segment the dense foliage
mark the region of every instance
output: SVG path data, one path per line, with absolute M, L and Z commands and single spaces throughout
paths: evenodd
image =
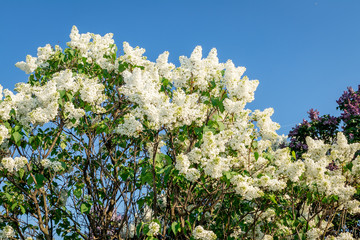
M 145 50 L 139 47 L 133 48 L 127 43 L 123 43 L 123 55 L 118 56 L 112 35 L 79 34 L 77 28 L 73 27 L 67 49 L 48 45 L 38 49 L 38 57 L 27 56 L 26 61 L 15 64 L 30 75 L 27 83 L 17 83 L 14 94 L 8 90 L 1 91 L 0 112 L 0 178 L 1 184 L 0 201 L 2 237 L 10 239 L 51 239 L 57 237 L 64 239 L 304 239 L 352 239 L 355 233 L 344 231 L 348 217 L 360 212 L 359 202 L 355 199 L 360 173 L 360 157 L 354 158 L 354 154 L 360 147 L 357 143 L 349 144 L 341 132 L 337 134 L 336 141 L 328 142 L 306 138 L 308 148 L 299 159 L 287 148 L 279 148 L 282 138 L 275 132 L 281 127 L 270 119 L 273 109 L 251 111 L 244 107 L 253 100 L 258 81 L 251 81 L 244 75 L 245 67 L 237 67 L 230 61 L 219 63 L 215 48 L 203 59 L 201 47 L 196 47 L 190 57 L 180 57 L 180 68 L 168 62 L 168 52 L 162 53 L 154 63 L 143 57 Z M 339 227 L 332 222 L 339 216 L 344 216 Z M 336 163 L 337 169 L 328 169 L 330 163 Z

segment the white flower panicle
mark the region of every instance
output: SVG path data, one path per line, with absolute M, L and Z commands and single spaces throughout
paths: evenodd
M 313 228 L 306 232 L 307 239 L 311 240 L 315 240 L 319 239 L 319 238 L 322 233 L 321 229 L 317 228 Z
M 209 230 L 205 230 L 202 226 L 197 226 L 193 231 L 192 236 L 197 240 L 216 240 L 217 238 L 216 234 L 213 232 Z
M 3 140 L 10 138 L 10 134 L 8 130 L 4 125 L 0 125 L 0 145 L 5 141 Z
M 156 61 L 156 66 L 159 72 L 159 76 L 160 76 L 167 79 L 171 79 L 172 77 L 172 70 L 175 69 L 175 65 L 171 63 L 168 63 L 169 52 L 167 51 L 163 52 L 165 53 L 159 55 Z
M 185 176 L 186 179 L 192 182 L 194 182 L 199 179 L 201 174 L 199 170 L 195 168 L 191 168 L 187 170 Z
M 22 157 L 17 157 L 13 158 L 9 157 L 6 157 L 1 160 L 1 163 L 0 168 L 3 168 L 7 170 L 8 172 L 13 173 L 14 171 L 16 172 L 23 168 L 28 162 L 27 158 L 20 156 Z
M 37 52 L 38 57 L 33 57 L 29 55 L 26 56 L 26 62 L 22 61 L 15 64 L 15 66 L 19 68 L 24 71 L 25 71 L 26 74 L 32 73 L 36 68 L 41 67 L 46 67 L 47 65 L 46 61 L 52 57 L 57 52 L 63 50 L 58 46 L 56 45 L 54 50 L 49 43 L 44 47 L 39 47 L 38 50 L 38 54 Z
M 72 102 L 66 102 L 64 106 L 64 112 L 67 120 L 66 127 L 70 128 L 75 127 L 79 124 L 79 119 L 85 115 L 85 111 L 84 110 L 80 108 L 76 109 Z M 73 123 L 73 118 L 76 121 L 74 122 Z
M 272 121 L 270 117 L 273 115 L 274 111 L 272 108 L 268 108 L 261 112 L 259 110 L 255 110 L 254 115 L 254 120 L 257 121 L 258 128 L 259 126 L 261 138 L 267 140 L 265 139 L 275 140 L 279 137 L 278 136 L 275 131 L 279 129 L 280 125 L 279 124 Z
M 147 58 L 142 55 L 145 53 L 145 49 L 139 47 L 133 48 L 126 42 L 125 43 L 124 41 L 123 46 L 124 55 L 120 57 L 120 60 L 135 66 L 145 66 L 151 63 L 147 60 L 145 59 Z
M 109 56 L 115 53 L 117 47 L 114 45 L 113 34 L 109 33 L 103 36 L 103 37 L 97 34 L 88 33 L 84 34 L 80 34 L 75 25 L 71 30 L 70 37 L 71 41 L 66 44 L 71 48 L 76 49 L 80 52 L 81 56 L 87 58 L 87 62 L 91 63 L 95 62 L 101 66 L 101 67 L 110 71 L 114 70 L 115 68 L 114 64 L 111 64 L 111 61 L 104 56 Z
M 3 87 L 0 83 L 0 102 L 2 100 L 3 96 Z
M 188 170 L 190 165 L 190 161 L 189 161 L 187 156 L 182 154 L 178 156 L 177 155 L 175 168 L 181 172 L 179 173 L 186 173 Z
M 149 225 L 149 231 L 148 233 L 153 236 L 158 234 L 160 230 L 160 225 L 156 222 L 151 222 Z
M 88 78 L 84 76 L 84 77 L 79 79 L 80 85 L 80 95 L 82 100 L 93 105 L 100 105 L 106 98 L 107 97 L 103 94 L 104 88 L 105 88 L 103 84 L 99 83 L 98 84 L 98 79 L 94 78 Z
M 339 234 L 340 235 L 336 237 L 334 236 L 328 236 L 327 239 L 332 240 L 355 240 L 350 232 L 343 232 Z
M 3 238 L 8 239 L 14 237 L 15 234 L 14 229 L 10 226 L 8 225 L 4 227 L 0 233 L 0 237 Z
M 27 55 L 26 58 L 26 62 L 22 61 L 15 64 L 15 66 L 19 68 L 27 74 L 28 74 L 34 71 L 38 66 L 36 63 L 37 58 L 33 57 L 29 55 Z
M 53 81 L 57 82 L 56 83 L 57 90 L 63 90 L 68 91 L 77 92 L 80 87 L 80 86 L 74 75 L 70 69 L 66 69 L 56 73 L 53 76 Z
M 40 164 L 46 169 L 50 169 L 54 171 L 54 172 L 58 172 L 64 170 L 64 168 L 62 166 L 61 162 L 57 161 L 50 161 L 49 159 L 45 158 L 40 161 Z
M 137 121 L 133 115 L 129 114 L 124 116 L 124 123 L 119 125 L 115 130 L 116 133 L 130 137 L 138 137 L 140 132 L 144 129 L 143 128 L 142 124 L 138 121 Z
M 71 92 L 74 96 L 78 91 L 82 100 L 101 110 L 101 105 L 106 99 L 104 92 L 104 85 L 94 78 L 89 78 L 83 75 L 73 75 L 70 70 L 65 70 L 53 75 L 55 76 L 42 86 L 31 86 L 30 84 L 20 83 L 16 85 L 17 95 L 9 91 L 5 91 L 5 100 L 0 103 L 0 118 L 4 120 L 9 120 L 11 108 L 15 110 L 16 116 L 20 123 L 25 126 L 34 125 L 42 125 L 54 120 L 58 116 L 60 95 L 59 91 L 65 90 Z M 66 118 L 69 119 L 67 127 L 71 128 L 77 125 L 79 118 L 85 115 L 85 111 L 82 109 L 76 108 L 72 102 L 66 102 L 64 105 L 64 109 Z M 70 123 L 71 119 L 75 119 L 76 123 Z

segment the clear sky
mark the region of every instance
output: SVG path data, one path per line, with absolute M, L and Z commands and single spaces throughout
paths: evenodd
M 223 62 L 230 58 L 237 66 L 244 66 L 248 69 L 245 74 L 251 79 L 258 79 L 260 83 L 255 95 L 255 101 L 248 106 L 251 110 L 273 107 L 275 111 L 272 119 L 281 125 L 280 134 L 287 134 L 290 128 L 307 116 L 306 112 L 311 108 L 316 108 L 323 114 L 340 114 L 336 109 L 336 101 L 348 85 L 356 89 L 360 82 L 360 0 L 251 0 L 221 1 L 203 0 L 181 0 L 108 1 L 52 0 L 40 1 L 0 0 L 0 28 L 1 32 L 0 43 L 0 70 L 2 74 L 0 84 L 7 88 L 13 90 L 15 83 L 27 81 L 27 75 L 13 65 L 17 62 L 25 60 L 27 54 L 36 56 L 37 48 L 48 43 L 65 47 L 72 26 L 76 25 L 81 33 L 91 32 L 103 35 L 109 32 L 114 33 L 115 41 L 120 49 L 123 41 L 129 42 L 131 46 L 140 46 L 147 50 L 145 54 L 152 62 L 164 51 L 170 51 L 170 61 L 179 66 L 178 57 L 182 55 L 189 56 L 196 45 L 203 46 L 203 55 L 206 56 L 211 48 L 217 48 L 219 58 Z

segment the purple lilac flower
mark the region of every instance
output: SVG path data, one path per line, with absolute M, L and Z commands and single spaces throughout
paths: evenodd
M 315 109 L 311 109 L 307 112 L 309 115 L 309 117 L 311 121 L 315 121 L 319 120 L 319 111 L 317 109 L 313 110 Z
M 348 91 L 344 91 L 343 95 L 337 100 L 340 110 L 343 110 L 342 117 L 342 118 L 346 123 L 350 118 L 352 116 L 359 116 L 360 114 L 360 84 L 358 87 L 358 91 L 355 92 L 353 88 L 351 87 L 347 87 Z

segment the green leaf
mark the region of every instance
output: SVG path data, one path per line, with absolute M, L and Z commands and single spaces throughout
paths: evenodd
M 63 151 L 66 147 L 67 146 L 65 142 L 61 142 L 60 146 L 62 150 L 63 148 Z
M 16 201 L 11 207 L 12 212 L 15 208 L 16 206 L 17 208 L 18 203 Z
M 233 175 L 232 174 L 232 173 L 228 171 L 224 173 L 225 177 L 229 180 L 231 179 Z
M 153 178 L 152 172 L 148 171 L 150 172 L 148 172 L 144 175 L 141 175 L 141 182 L 144 183 L 148 183 L 150 185 L 152 184 Z
M 20 141 L 22 137 L 22 135 L 18 132 L 14 132 L 12 135 L 14 139 L 16 145 L 19 145 Z
M 119 65 L 119 69 L 118 67 L 119 72 L 122 72 L 128 68 L 128 64 L 126 63 L 122 63 L 120 64 Z
M 82 214 L 83 213 L 87 213 L 90 211 L 90 207 L 89 209 L 88 204 L 84 203 L 82 203 L 80 209 Z
M 30 185 L 33 183 L 33 176 L 32 178 L 31 174 L 27 180 L 27 184 Z
M 37 189 L 41 188 L 43 185 L 43 181 L 44 183 L 45 177 L 41 174 L 36 174 L 35 177 L 37 185 L 36 186 Z
M 77 188 L 77 190 L 76 188 L 73 192 L 75 196 L 75 197 L 80 198 L 82 194 L 82 190 Z
M 187 223 L 190 230 L 191 232 L 192 230 L 192 225 L 191 224 L 187 219 L 186 222 Z
M 21 205 L 19 206 L 22 213 L 23 214 L 25 214 L 26 211 L 25 208 Z
M 171 165 L 170 165 L 166 167 L 164 175 L 164 184 L 167 185 L 167 183 L 171 174 L 173 170 L 173 166 Z
M 158 153 L 157 155 L 156 153 L 155 162 L 156 163 L 161 164 L 162 166 L 163 162 L 164 154 L 162 153 Z
M 63 98 L 65 96 L 66 92 L 66 90 L 58 90 L 59 94 L 60 94 L 60 98 Z
M 216 131 L 214 128 L 211 128 L 207 126 L 205 126 L 203 130 L 204 132 L 205 133 L 209 131 L 213 132 L 215 135 Z
M 269 198 L 270 200 L 276 204 L 277 204 L 276 198 L 275 195 L 271 194 L 270 193 Z
M 72 101 L 73 97 L 73 95 L 69 92 L 67 92 L 66 95 L 69 101 Z
M 222 131 L 225 129 L 225 124 L 224 126 L 223 122 L 219 121 L 217 123 L 219 127 L 219 130 Z
M 138 225 L 136 229 L 136 233 L 138 237 L 140 237 L 141 231 L 143 224 L 143 222 L 142 222 L 139 224 Z
M 177 222 L 173 222 L 171 226 L 172 230 L 176 237 L 177 232 L 176 225 L 177 227 Z
M 165 155 L 165 159 L 167 164 L 172 164 L 172 159 L 169 157 L 171 156 Z
M 257 161 L 259 157 L 259 153 L 258 152 L 254 152 L 254 156 Z
M 139 208 L 142 208 L 145 202 L 145 199 L 144 198 L 140 198 L 137 202 Z
M 74 56 L 75 54 L 75 50 L 71 49 L 69 50 L 68 51 L 68 52 L 70 56 Z
M 348 170 L 352 171 L 353 163 L 351 162 L 347 164 L 346 167 Z M 345 170 L 346 170 L 346 169 L 345 168 Z
M 9 202 L 10 201 L 12 200 L 12 196 L 8 193 L 5 193 L 5 196 Z
M 20 179 L 22 179 L 24 175 L 24 171 L 25 172 L 23 168 L 21 168 L 18 172 Z
M 218 98 L 211 98 L 211 103 L 212 101 L 213 106 L 218 107 L 221 112 L 223 112 L 225 110 L 222 100 L 221 100 Z

